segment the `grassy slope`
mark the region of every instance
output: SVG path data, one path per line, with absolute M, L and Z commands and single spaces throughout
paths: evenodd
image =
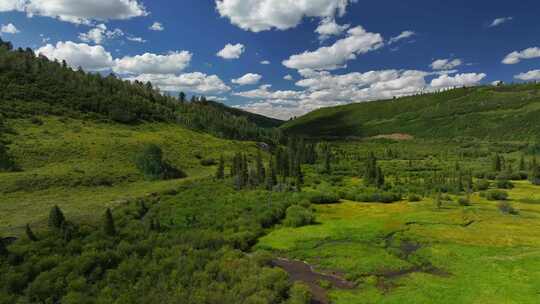
M 406 97 L 395 100 L 368 102 L 320 109 L 287 123 L 282 127 L 285 132 L 317 137 L 372 136 L 383 134 L 405 133 L 424 138 L 446 138 L 468 136 L 479 138 L 516 139 L 527 139 L 540 135 L 540 126 L 537 122 L 540 112 L 540 83 L 498 87 L 462 88 L 444 92 L 419 96 Z
M 42 117 L 43 125 L 32 124 L 29 119 L 9 120 L 7 124 L 15 132 L 6 137 L 11 141 L 10 150 L 23 171 L 14 173 L 0 173 L 0 191 L 2 198 L 0 205 L 0 233 L 17 234 L 26 223 L 43 223 L 51 206 L 58 204 L 72 218 L 87 222 L 93 222 L 95 212 L 101 214 L 104 208 L 127 199 L 143 196 L 153 192 L 160 192 L 174 189 L 185 180 L 160 181 L 154 182 L 146 181 L 133 164 L 133 158 L 146 143 L 155 143 L 162 147 L 166 159 L 188 173 L 188 180 L 215 174 L 215 167 L 202 167 L 199 158 L 219 158 L 222 152 L 229 156 L 238 151 L 255 151 L 254 143 L 222 140 L 203 133 L 191 131 L 176 125 L 154 123 L 132 126 L 110 123 L 101 123 L 56 117 Z
M 333 303 L 525 303 L 536 303 L 540 286 L 540 238 L 536 232 L 540 227 L 540 200 L 538 189 L 526 182 L 518 182 L 516 188 L 510 191 L 510 198 L 520 214 L 516 216 L 501 214 L 496 207 L 496 202 L 488 202 L 477 195 L 473 196 L 473 206 L 460 208 L 456 203 L 446 203 L 443 209 L 436 209 L 431 198 L 418 203 L 403 202 L 389 205 L 346 202 L 341 204 L 317 207 L 317 217 L 321 224 L 299 228 L 281 228 L 262 238 L 258 247 L 275 250 L 289 257 L 308 261 L 318 268 L 344 271 L 349 279 L 359 281 L 359 289 L 351 291 L 332 291 Z M 427 261 L 450 274 L 446 277 L 419 272 L 384 280 L 387 290 L 382 289 L 378 278 L 369 274 L 405 269 L 414 261 Z M 423 247 L 404 260 L 384 247 L 386 235 L 396 231 L 399 238 L 412 240 L 421 243 Z M 468 227 L 459 226 L 471 220 L 476 221 Z M 425 224 L 417 225 L 405 225 L 413 221 Z

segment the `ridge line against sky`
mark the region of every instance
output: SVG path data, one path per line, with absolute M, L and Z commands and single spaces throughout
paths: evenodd
M 38 53 L 53 59 L 64 60 L 74 68 L 82 67 L 89 72 L 114 73 L 127 80 L 149 81 L 170 95 L 183 91 L 188 94 L 205 95 L 239 108 L 265 115 L 283 119 L 301 115 L 321 107 L 403 96 L 455 87 L 503 82 L 540 81 L 540 23 L 536 17 L 540 11 L 540 3 L 528 0 L 512 7 L 502 0 L 492 0 L 488 6 L 461 0 L 443 4 L 425 0 L 405 4 L 398 0 L 371 2 L 352 0 L 224 0 L 206 1 L 188 0 L 177 3 L 161 0 L 152 1 L 144 0 L 0 0 L 0 37 L 19 47 L 31 47 Z

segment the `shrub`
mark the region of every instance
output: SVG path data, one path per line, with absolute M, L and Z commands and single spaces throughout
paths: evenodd
M 497 208 L 503 213 L 507 214 L 511 214 L 515 215 L 518 214 L 517 210 L 513 208 L 511 204 L 510 203 L 506 201 L 503 201 L 498 203 Z
M 338 195 L 334 193 L 327 192 L 325 193 L 317 193 L 311 196 L 310 201 L 311 203 L 316 204 L 332 204 L 339 203 L 340 199 Z
M 148 144 L 143 150 L 136 158 L 135 162 L 137 167 L 144 175 L 147 179 L 154 180 L 160 179 L 163 180 L 169 179 L 182 178 L 186 177 L 186 175 L 182 170 L 175 168 L 164 160 L 163 159 L 163 153 L 160 147 L 154 144 Z
M 507 200 L 508 198 L 508 193 L 504 191 L 500 190 L 491 190 L 485 193 L 485 195 L 486 199 L 491 201 L 500 200 Z
M 217 165 L 217 161 L 215 159 L 211 158 L 207 159 L 204 159 L 200 161 L 200 164 L 203 166 L 210 166 Z
M 408 199 L 409 202 L 418 202 L 422 200 L 422 197 L 420 195 L 414 194 L 409 194 Z
M 360 194 L 356 196 L 355 201 L 364 202 L 369 202 L 390 203 L 395 202 L 401 200 L 401 195 L 395 193 L 385 192 L 376 192 L 374 193 L 368 193 Z
M 485 180 L 486 179 L 481 179 L 480 181 L 479 179 L 475 185 L 475 189 L 478 191 L 484 191 L 488 189 L 490 185 L 489 181 Z
M 470 199 L 465 197 L 462 197 L 458 199 L 458 204 L 462 206 L 470 206 Z
M 310 288 L 303 283 L 295 282 L 289 291 L 289 298 L 287 302 L 287 304 L 307 304 L 311 303 L 312 299 Z
M 508 180 L 504 179 L 501 179 L 496 181 L 496 187 L 499 189 L 510 189 L 514 188 L 514 186 L 512 182 Z
M 315 219 L 313 214 L 310 210 L 303 207 L 296 205 L 288 207 L 286 211 L 286 216 L 283 222 L 284 225 L 290 227 L 299 227 L 311 224 L 313 223 Z
M 44 124 L 42 120 L 40 118 L 36 117 L 32 117 L 30 120 L 30 121 L 32 124 L 40 126 Z

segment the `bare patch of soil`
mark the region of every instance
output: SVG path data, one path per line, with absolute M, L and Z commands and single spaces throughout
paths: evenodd
M 292 282 L 302 282 L 306 284 L 310 287 L 312 294 L 312 304 L 329 304 L 328 294 L 327 296 L 328 290 L 320 286 L 319 282 L 324 281 L 329 282 L 333 288 L 342 289 L 351 289 L 355 288 L 355 283 L 346 280 L 337 272 L 332 272 L 331 274 L 316 272 L 311 265 L 304 262 L 279 258 L 272 261 L 272 265 L 283 269 L 288 273 Z

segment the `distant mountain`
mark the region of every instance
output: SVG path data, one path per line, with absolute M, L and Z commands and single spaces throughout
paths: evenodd
M 249 112 L 239 109 L 230 107 L 222 103 L 217 102 L 209 100 L 207 101 L 198 101 L 197 103 L 201 105 L 205 105 L 209 106 L 214 107 L 223 111 L 231 114 L 235 116 L 244 117 L 249 121 L 261 127 L 266 128 L 275 128 L 281 126 L 284 122 L 284 121 L 272 118 L 257 114 Z
M 281 128 L 285 134 L 291 134 L 322 138 L 365 137 L 401 135 L 407 138 L 413 137 L 426 138 L 456 138 L 465 137 L 513 140 L 526 140 L 537 139 L 540 134 L 540 84 L 531 83 L 494 86 L 485 86 L 469 88 L 458 88 L 446 91 L 388 100 L 358 103 L 341 106 L 320 109 L 284 124 Z

